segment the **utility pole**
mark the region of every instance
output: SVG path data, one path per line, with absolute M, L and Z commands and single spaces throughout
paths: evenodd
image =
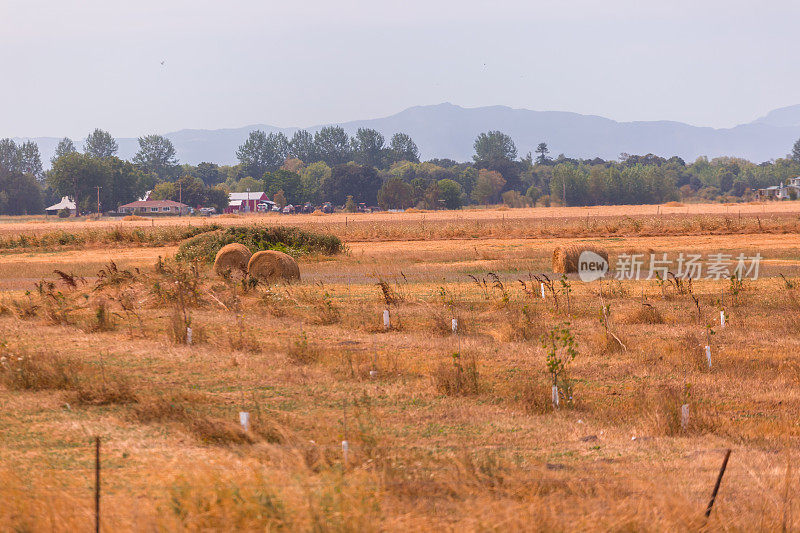
M 98 217 L 99 219 L 101 215 L 100 210 L 100 191 L 101 187 L 100 186 L 96 186 L 97 194 L 97 211 Z

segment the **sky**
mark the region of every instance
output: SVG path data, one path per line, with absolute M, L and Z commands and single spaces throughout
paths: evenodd
M 494 105 L 595 114 L 618 120 L 674 120 L 700 126 L 729 127 L 750 121 L 778 107 L 800 104 L 799 31 L 800 3 L 792 0 L 669 0 L 438 1 L 286 0 L 136 0 L 0 0 L 0 137 L 69 136 L 78 139 L 98 126 L 121 138 L 193 128 L 211 129 L 259 124 L 298 127 L 388 116 L 411 106 L 450 102 L 467 107 Z

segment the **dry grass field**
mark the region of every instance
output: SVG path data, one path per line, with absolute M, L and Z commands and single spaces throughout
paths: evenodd
M 313 530 L 317 531 L 520 530 L 551 531 L 800 530 L 800 452 L 800 204 L 573 208 L 435 213 L 191 219 L 138 222 L 13 220 L 0 227 L 0 531 L 85 531 L 94 526 L 94 436 L 102 441 L 102 530 L 109 531 Z M 186 225 L 217 224 L 289 224 L 340 236 L 348 247 L 345 254 L 300 256 L 302 282 L 290 285 L 254 285 L 215 277 L 209 265 L 172 261 Z M 759 280 L 695 280 L 691 286 L 658 280 L 583 282 L 573 275 L 562 282 L 552 274 L 551 256 L 556 245 L 585 242 L 607 248 L 613 261 L 628 253 L 759 253 L 764 257 Z M 559 407 L 553 407 L 544 336 L 565 329 L 574 337 L 575 356 L 562 373 Z M 726 449 L 733 451 L 710 519 L 703 516 Z M 557 280 L 544 300 L 533 274 Z M 249 431 L 238 424 L 241 411 L 250 413 Z M 703 351 L 710 338 L 711 368 Z

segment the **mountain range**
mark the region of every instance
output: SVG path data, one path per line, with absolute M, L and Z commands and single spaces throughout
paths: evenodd
M 736 156 L 759 162 L 785 156 L 800 136 L 800 105 L 777 109 L 754 121 L 729 128 L 700 127 L 673 121 L 648 121 L 620 122 L 598 116 L 556 111 L 537 111 L 499 106 L 467 108 L 449 103 L 435 105 L 415 106 L 388 117 L 339 123 L 351 136 L 359 128 L 372 128 L 382 132 L 388 140 L 394 132 L 405 132 L 413 138 L 419 147 L 422 159 L 448 158 L 460 161 L 472 160 L 474 140 L 479 133 L 491 130 L 499 130 L 512 136 L 521 156 L 534 149 L 539 142 L 547 142 L 553 156 L 564 153 L 567 157 L 616 159 L 621 153 L 642 154 L 651 153 L 666 157 L 677 155 L 690 162 L 699 157 Z M 227 164 L 236 163 L 235 152 L 252 130 L 260 129 L 266 132 L 282 132 L 289 136 L 301 128 L 280 128 L 264 124 L 255 124 L 239 128 L 207 130 L 186 129 L 164 134 L 174 144 L 180 162 L 195 164 L 205 161 Z M 43 161 L 47 167 L 59 139 L 51 137 L 33 138 L 39 145 Z M 119 157 L 131 159 L 138 149 L 137 138 L 119 138 Z M 325 125 L 305 128 L 313 132 Z M 83 140 L 75 140 L 79 150 Z

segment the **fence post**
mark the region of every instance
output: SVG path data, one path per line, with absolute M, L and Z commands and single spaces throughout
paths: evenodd
M 731 449 L 727 449 L 726 453 L 713 490 L 712 495 L 707 507 L 705 514 L 706 519 L 708 519 L 710 515 L 718 493 L 721 483 L 724 474 L 732 451 Z
M 100 533 L 100 502 L 101 480 L 100 444 L 100 438 L 98 435 L 95 439 L 95 532 Z

